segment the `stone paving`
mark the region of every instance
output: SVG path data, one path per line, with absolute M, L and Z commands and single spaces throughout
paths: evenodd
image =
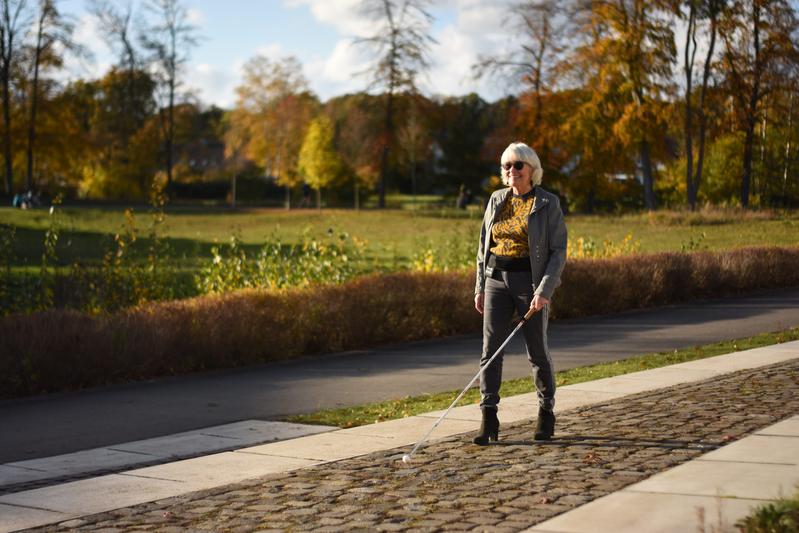
M 34 531 L 356 531 L 439 531 L 444 530 L 519 531 L 726 444 L 799 412 L 799 359 L 788 362 L 729 374 L 705 381 L 671 387 L 560 413 L 555 440 L 544 444 L 532 441 L 532 420 L 501 427 L 499 443 L 484 448 L 472 445 L 468 434 L 429 443 L 407 467 L 399 460 L 407 448 L 377 453 L 73 520 Z

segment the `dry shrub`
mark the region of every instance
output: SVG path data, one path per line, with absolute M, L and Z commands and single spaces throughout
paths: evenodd
M 562 287 L 557 291 L 553 314 L 560 318 L 573 318 L 677 303 L 699 299 L 727 296 L 764 289 L 799 286 L 799 248 L 753 247 L 721 252 L 668 253 L 589 260 L 570 261 L 564 270 Z
M 469 332 L 479 328 L 479 316 L 471 309 L 472 277 L 468 274 L 441 274 L 398 273 L 363 277 L 341 285 L 327 285 L 295 290 L 245 290 L 184 300 L 149 304 L 105 315 L 94 316 L 73 311 L 48 311 L 39 313 L 11 315 L 0 320 L 0 397 L 9 397 L 217 368 L 227 368 L 306 355 L 368 347 L 383 343 L 405 341 Z
M 407 341 L 480 331 L 481 317 L 473 310 L 473 272 L 429 273 L 408 272 L 361 277 L 339 285 L 325 285 L 293 290 L 247 290 L 169 302 L 153 303 L 105 315 L 91 315 L 62 309 L 0 318 L 0 397 L 9 397 L 211 369 L 234 367 L 307 355 L 363 348 L 387 343 Z M 799 286 L 799 248 L 748 248 L 724 252 L 674 253 L 570 261 L 564 271 L 563 283 L 556 295 L 554 314 L 559 318 L 579 317 L 729 295 L 760 289 Z

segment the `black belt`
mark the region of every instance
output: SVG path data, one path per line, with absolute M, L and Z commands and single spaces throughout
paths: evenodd
M 487 265 L 494 270 L 507 271 L 512 272 L 531 271 L 530 257 L 510 257 L 491 254 L 489 257 Z

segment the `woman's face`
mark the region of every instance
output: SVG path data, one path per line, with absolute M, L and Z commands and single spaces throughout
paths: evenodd
M 519 160 L 511 158 L 502 165 L 504 176 L 509 186 L 517 189 L 521 188 L 526 189 L 532 187 L 532 181 L 531 177 L 532 173 L 532 169 L 530 165 Z

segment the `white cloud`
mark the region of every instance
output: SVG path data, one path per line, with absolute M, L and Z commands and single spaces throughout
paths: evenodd
M 221 107 L 230 108 L 235 104 L 235 89 L 241 78 L 240 67 L 242 62 L 234 62 L 229 68 L 221 68 L 208 64 L 189 65 L 187 72 L 188 86 L 199 98 L 203 102 L 207 104 L 214 104 Z
M 508 16 L 507 2 L 503 0 L 442 0 L 434 6 L 438 14 L 454 14 L 453 21 L 437 29 L 433 35 L 437 43 L 431 46 L 431 70 L 418 81 L 424 92 L 435 94 L 458 95 L 477 92 L 490 100 L 502 95 L 507 89 L 507 83 L 487 79 L 476 81 L 472 75 L 472 66 L 482 56 L 496 56 L 509 49 L 512 39 L 503 25 Z M 356 75 L 368 67 L 369 61 L 362 49 L 352 44 L 352 38 L 372 35 L 376 25 L 357 11 L 361 0 L 283 0 L 285 6 L 292 8 L 307 6 L 317 21 L 333 27 L 341 37 L 327 56 L 314 58 L 306 63 L 312 87 L 322 99 L 346 92 L 363 90 L 369 81 Z
M 516 43 L 512 43 L 504 24 L 508 15 L 508 9 L 504 3 L 490 0 L 452 0 L 451 4 L 457 11 L 457 15 L 453 23 L 447 24 L 434 36 L 438 42 L 432 48 L 433 65 L 428 86 L 430 91 L 437 94 L 452 95 L 462 95 L 475 91 L 490 100 L 500 97 L 507 88 L 505 82 L 486 78 L 475 81 L 471 67 L 483 57 L 497 57 L 505 54 Z
M 77 21 L 73 35 L 73 40 L 91 53 L 91 57 L 79 59 L 72 54 L 65 54 L 65 73 L 67 77 L 100 77 L 110 68 L 114 61 L 112 52 L 106 44 L 99 29 L 96 17 L 89 14 L 84 14 Z
M 288 53 L 280 43 L 271 43 L 273 44 L 263 45 L 256 48 L 254 55 L 261 55 L 273 60 L 279 59 L 291 54 Z
M 307 6 L 317 21 L 332 26 L 342 35 L 363 37 L 369 35 L 373 27 L 373 23 L 360 13 L 361 0 L 284 0 L 284 6 L 291 8 L 296 8 L 300 6 Z
M 196 26 L 202 26 L 206 19 L 204 13 L 200 10 L 196 8 L 189 8 L 186 12 L 187 18 L 189 23 Z

